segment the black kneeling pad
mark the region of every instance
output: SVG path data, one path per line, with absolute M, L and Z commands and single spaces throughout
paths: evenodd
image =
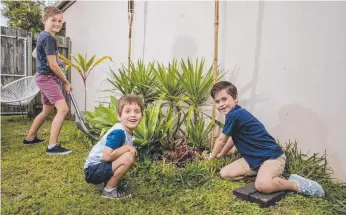
M 259 204 L 262 207 L 268 207 L 276 204 L 276 202 L 280 201 L 287 193 L 287 191 L 281 191 L 273 193 L 267 194 L 258 192 L 255 188 L 255 183 L 251 183 L 246 186 L 237 189 L 233 191 L 233 194 L 242 200 L 248 201 Z

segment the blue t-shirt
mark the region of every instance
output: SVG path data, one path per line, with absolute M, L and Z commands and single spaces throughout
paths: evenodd
M 112 148 L 113 150 L 118 148 L 124 145 L 126 138 L 124 130 L 119 129 L 115 129 L 117 130 L 114 130 L 110 133 L 108 134 L 105 146 Z
M 114 150 L 126 144 L 131 145 L 133 145 L 133 141 L 134 137 L 126 132 L 125 128 L 124 127 L 121 123 L 117 123 L 110 129 L 106 132 L 106 133 L 97 144 L 93 147 L 88 156 L 85 163 L 84 168 L 88 168 L 89 166 L 98 164 L 102 162 L 103 154 L 105 147 L 109 147 L 113 149 Z
M 49 66 L 48 59 L 47 55 L 56 55 L 56 57 L 58 53 L 58 49 L 56 39 L 46 31 L 42 31 L 39 35 L 37 40 L 36 47 L 36 56 L 37 54 L 36 61 L 36 72 L 40 73 L 41 74 L 53 75 L 54 73 Z
M 275 140 L 267 131 L 262 123 L 255 117 L 245 109 L 238 105 L 237 105 L 227 113 L 225 121 L 225 125 L 223 129 L 222 133 L 228 136 L 231 136 L 236 147 L 242 156 L 247 162 L 251 169 L 255 169 L 261 166 L 263 162 L 269 159 L 275 159 L 283 154 L 282 148 L 277 144 Z

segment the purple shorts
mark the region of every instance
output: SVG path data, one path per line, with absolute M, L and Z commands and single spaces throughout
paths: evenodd
M 37 73 L 35 77 L 36 83 L 39 88 L 40 88 L 41 92 L 41 100 L 42 104 L 51 105 L 64 98 L 60 84 L 61 81 L 59 79 L 56 75 L 48 75 Z

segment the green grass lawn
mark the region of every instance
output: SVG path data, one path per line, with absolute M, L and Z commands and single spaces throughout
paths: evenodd
M 83 170 L 84 162 L 92 146 L 80 131 L 76 129 L 73 121 L 65 121 L 59 140 L 62 145 L 73 150 L 72 154 L 64 156 L 49 156 L 44 153 L 48 142 L 30 146 L 23 145 L 22 141 L 31 125 L 31 120 L 23 119 L 19 116 L 1 116 L 1 124 L 1 192 L 1 214 L 42 214 L 46 215 L 55 214 L 157 214 L 171 215 L 176 214 L 300 214 L 330 214 L 331 204 L 326 199 L 306 197 L 290 193 L 276 206 L 269 208 L 260 208 L 257 204 L 241 201 L 231 194 L 233 190 L 245 185 L 245 181 L 233 182 L 221 180 L 218 175 L 220 167 L 230 160 L 223 159 L 210 162 L 204 161 L 193 162 L 184 169 L 179 169 L 170 164 L 146 160 L 136 163 L 125 177 L 129 184 L 128 192 L 132 193 L 132 198 L 121 200 L 104 199 L 100 196 L 102 187 L 89 184 L 84 181 Z M 47 121 L 42 127 L 38 134 L 40 138 L 48 139 L 51 120 Z

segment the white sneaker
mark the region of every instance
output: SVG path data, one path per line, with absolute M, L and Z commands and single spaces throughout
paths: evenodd
M 325 195 L 325 193 L 321 185 L 315 181 L 308 179 L 305 178 L 296 174 L 292 174 L 288 179 L 289 181 L 293 181 L 297 182 L 298 186 L 298 193 L 301 193 L 305 195 L 311 196 L 324 197 Z

